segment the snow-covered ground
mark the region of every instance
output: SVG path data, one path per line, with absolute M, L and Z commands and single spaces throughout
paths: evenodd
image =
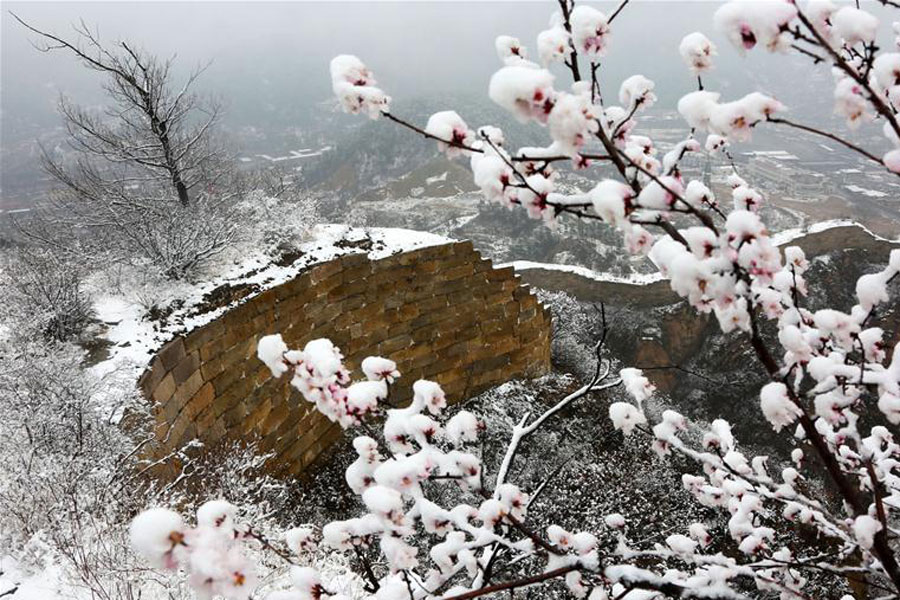
M 0 557 L 0 598 L 9 598 L 13 600 L 58 600 L 89 599 L 91 595 L 84 590 L 85 594 L 79 595 L 76 590 L 71 589 L 65 590 L 61 580 L 61 574 L 58 566 L 50 564 L 38 574 L 25 574 L 13 557 Z
M 867 189 L 856 185 L 845 185 L 844 187 L 848 190 L 854 193 L 862 194 L 862 195 L 875 198 L 886 197 L 887 195 L 886 193 L 874 190 Z

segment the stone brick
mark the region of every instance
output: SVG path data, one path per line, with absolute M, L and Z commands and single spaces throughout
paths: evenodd
M 185 350 L 183 338 L 176 337 L 161 348 L 157 355 L 166 370 L 169 371 L 176 366 L 181 359 L 185 356 Z
M 236 428 L 246 417 L 246 408 L 243 403 L 238 403 L 223 413 L 222 418 L 226 429 Z
M 174 378 L 171 373 L 168 373 L 160 382 L 152 392 L 152 398 L 157 404 L 162 405 L 166 403 L 174 395 L 176 388 Z
M 199 351 L 193 351 L 182 358 L 176 366 L 171 370 L 176 384 L 180 384 L 188 379 L 193 373 L 197 371 L 200 365 Z
M 192 418 L 196 419 L 204 411 L 211 406 L 215 394 L 214 389 L 211 383 L 208 382 L 203 385 L 191 399 L 188 404 L 188 408 Z
M 490 281 L 501 281 L 505 282 L 512 279 L 515 274 L 514 268 L 510 266 L 506 267 L 500 268 L 495 268 L 491 271 L 487 271 L 487 279 Z
M 199 391 L 204 382 L 201 374 L 199 371 L 195 371 L 188 379 L 176 388 L 175 393 L 173 397 L 173 401 L 182 407 Z
M 153 391 L 165 375 L 166 372 L 161 362 L 158 358 L 154 358 L 151 362 L 150 366 L 144 371 L 138 380 L 138 388 L 143 392 L 145 397 L 150 397 Z

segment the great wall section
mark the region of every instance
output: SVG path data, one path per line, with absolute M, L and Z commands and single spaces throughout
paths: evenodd
M 543 375 L 550 369 L 550 314 L 509 267 L 497 269 L 473 249 L 471 242 L 453 242 L 409 251 L 374 260 L 363 254 L 350 254 L 308 267 L 293 279 L 259 293 L 209 323 L 169 340 L 156 354 L 138 384 L 152 407 L 156 445 L 151 454 L 162 456 L 197 438 L 208 449 L 228 441 L 255 442 L 260 452 L 271 454 L 266 470 L 277 476 L 295 476 L 311 465 L 341 434 L 341 428 L 314 410 L 284 378 L 276 380 L 256 357 L 256 341 L 265 334 L 281 333 L 289 346 L 297 349 L 313 338 L 328 337 L 342 350 L 353 375 L 364 357 L 377 354 L 395 360 L 403 376 L 396 388 L 400 401 L 419 377 L 439 381 L 452 403 L 463 400 L 510 379 Z M 166 468 L 177 472 L 177 461 Z

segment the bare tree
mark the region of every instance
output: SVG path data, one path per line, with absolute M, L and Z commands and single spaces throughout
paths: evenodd
M 42 53 L 58 50 L 72 52 L 86 67 L 108 76 L 103 88 L 115 104 L 97 115 L 63 98 L 60 107 L 73 148 L 114 165 L 127 165 L 132 172 L 129 183 L 167 181 L 182 205 L 188 205 L 202 183 L 208 183 L 210 168 L 220 154 L 210 146 L 210 133 L 221 112 L 220 103 L 202 99 L 192 92 L 193 85 L 206 67 L 195 69 L 180 89 L 176 88 L 171 73 L 172 59 L 163 61 L 122 41 L 106 46 L 83 22 L 75 30 L 79 40 L 71 42 L 31 26 L 13 14 L 21 24 L 44 39 L 45 43 L 36 46 Z M 123 180 L 114 178 L 98 182 L 117 187 Z
M 88 110 L 63 96 L 58 104 L 75 158 L 43 150 L 44 169 L 60 186 L 49 198 L 50 202 L 22 229 L 27 236 L 58 250 L 115 260 L 141 258 L 160 268 L 168 277 L 183 277 L 204 260 L 226 249 L 237 233 L 229 211 L 244 190 L 234 165 L 213 135 L 221 113 L 220 103 L 194 93 L 193 86 L 206 67 L 196 68 L 180 85 L 173 75 L 173 59 L 162 60 L 124 41 L 105 43 L 83 23 L 74 28 L 77 38 L 73 42 L 36 28 L 12 14 L 25 27 L 42 38 L 34 45 L 41 52 L 63 51 L 73 54 L 85 67 L 107 76 L 103 88 L 112 103 L 100 111 Z

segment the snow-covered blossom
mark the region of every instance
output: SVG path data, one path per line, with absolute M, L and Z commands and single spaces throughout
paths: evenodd
M 875 58 L 872 64 L 872 72 L 871 76 L 874 86 L 886 98 L 888 102 L 896 106 L 900 103 L 900 52 L 880 53 Z
M 418 380 L 413 385 L 414 398 L 413 403 L 413 407 L 423 407 L 433 415 L 439 414 L 447 405 L 445 393 L 438 383 L 427 380 Z
M 548 70 L 531 68 L 523 66 L 506 66 L 495 73 L 490 80 L 489 89 L 489 97 L 497 104 L 513 113 L 519 120 L 523 122 L 533 119 L 545 124 L 554 105 L 556 93 L 553 89 L 554 76 Z
M 580 95 L 560 93 L 549 115 L 548 126 L 550 135 L 563 152 L 575 156 L 589 139 L 599 130 L 599 124 L 594 105 L 590 102 L 590 98 Z
M 616 180 L 607 179 L 602 181 L 593 188 L 589 195 L 596 213 L 608 223 L 615 226 L 620 226 L 627 223 L 627 217 L 634 208 L 633 204 L 634 192 L 632 188 Z
M 868 104 L 865 98 L 863 88 L 855 81 L 848 77 L 844 77 L 836 83 L 834 92 L 835 104 L 835 113 L 840 116 L 844 117 L 851 128 L 857 127 L 864 121 L 871 117 L 867 111 Z
M 552 178 L 548 178 L 541 174 L 536 174 L 526 178 L 525 182 L 526 187 L 520 190 L 518 196 L 519 203 L 524 207 L 531 218 L 538 219 L 552 220 L 555 214 L 548 203 L 549 196 L 554 190 L 554 184 Z
M 543 65 L 547 65 L 552 62 L 561 62 L 566 59 L 570 51 L 570 35 L 561 25 L 557 25 L 539 33 L 537 37 L 537 46 L 540 59 Z
M 468 411 L 462 410 L 455 414 L 448 422 L 445 430 L 448 438 L 456 445 L 460 445 L 466 442 L 473 442 L 477 441 L 479 432 L 482 428 L 482 424 L 474 414 Z
M 149 509 L 137 515 L 130 525 L 130 536 L 133 549 L 153 566 L 168 569 L 182 568 L 187 572 L 189 584 L 200 597 L 223 597 L 229 600 L 247 600 L 256 585 L 256 577 L 252 566 L 241 552 L 233 521 L 236 507 L 224 501 L 211 501 L 202 505 L 198 511 L 198 524 L 196 528 L 187 527 L 179 514 L 160 508 Z
M 381 113 L 389 110 L 390 98 L 380 89 L 374 86 L 376 82 L 372 74 L 358 57 L 351 55 L 341 55 L 332 59 L 330 68 L 334 93 L 338 98 L 344 111 L 352 114 L 365 113 L 374 119 L 379 117 Z
M 643 412 L 638 408 L 630 403 L 620 402 L 615 402 L 610 405 L 609 410 L 609 416 L 611 421 L 616 429 L 623 431 L 626 435 L 631 433 L 637 426 L 646 424 L 647 420 Z
M 667 546 L 673 550 L 677 554 L 688 556 L 693 554 L 698 545 L 698 542 L 684 535 L 678 534 L 674 534 L 667 537 L 665 541 Z
M 526 58 L 527 54 L 525 49 L 517 38 L 506 35 L 501 35 L 496 38 L 495 43 L 495 48 L 500 59 L 505 60 L 516 57 L 522 59 Z
M 176 553 L 184 544 L 187 529 L 184 524 L 180 515 L 170 510 L 162 508 L 153 508 L 140 513 L 132 522 L 129 529 L 131 544 L 134 550 L 152 565 L 156 567 L 174 568 L 176 564 Z
M 785 0 L 732 0 L 719 8 L 714 15 L 714 23 L 717 30 L 724 34 L 735 47 L 742 51 L 751 49 L 760 44 L 770 51 L 783 51 L 791 44 L 791 38 L 784 28 L 797 16 L 797 9 L 794 4 Z
M 586 4 L 578 4 L 572 11 L 570 17 L 573 41 L 578 52 L 587 55 L 592 61 L 605 56 L 610 36 L 610 29 L 606 15 L 600 11 Z
M 679 101 L 677 105 L 677 109 L 679 113 L 685 120 L 691 128 L 705 130 L 708 128 L 713 111 L 717 105 L 720 97 L 720 93 L 708 91 L 696 91 L 685 95 Z
M 438 148 L 447 154 L 448 159 L 466 153 L 465 147 L 470 147 L 475 138 L 475 132 L 469 129 L 467 125 L 455 111 L 441 111 L 430 116 L 425 128 L 425 132 L 443 141 L 438 141 Z
M 273 377 L 279 377 L 285 373 L 289 368 L 288 364 L 284 361 L 284 354 L 288 351 L 288 347 L 284 342 L 280 334 L 261 337 L 258 342 L 257 347 L 257 356 L 272 372 Z
M 637 204 L 642 208 L 664 211 L 669 210 L 674 206 L 676 199 L 681 197 L 682 187 L 679 179 L 672 176 L 664 176 L 652 181 L 645 186 L 637 198 Z
M 705 35 L 699 32 L 694 32 L 685 36 L 682 40 L 679 46 L 679 52 L 684 62 L 694 74 L 699 74 L 712 68 L 712 59 L 717 54 L 715 46 L 712 43 Z
M 763 415 L 776 431 L 780 431 L 784 427 L 792 424 L 802 413 L 801 409 L 789 398 L 786 385 L 779 382 L 771 382 L 762 387 L 760 394 L 760 405 Z
M 650 397 L 655 390 L 655 388 L 643 374 L 640 369 L 632 368 L 621 369 L 619 373 L 626 390 L 638 403 L 639 405 Z
M 867 549 L 871 549 L 874 543 L 874 537 L 882 528 L 882 524 L 874 517 L 867 515 L 860 515 L 853 521 L 853 531 L 856 539 L 862 548 Z
M 878 27 L 878 19 L 869 13 L 851 6 L 844 6 L 836 11 L 831 17 L 832 25 L 836 34 L 848 45 L 873 42 L 876 36 Z
M 856 293 L 860 306 L 866 311 L 870 311 L 878 304 L 889 300 L 887 285 L 888 278 L 884 272 L 862 275 L 857 281 L 856 286 Z
M 776 100 L 757 92 L 753 92 L 736 101 L 718 104 L 712 108 L 709 117 L 709 130 L 733 140 L 742 141 L 749 140 L 752 127 L 777 112 L 784 110 L 784 106 Z
M 699 180 L 691 180 L 686 186 L 683 197 L 693 207 L 698 208 L 705 206 L 716 206 L 715 196 L 709 188 Z
M 197 513 L 197 521 L 199 525 L 225 531 L 230 535 L 234 529 L 237 508 L 230 503 L 224 500 L 213 500 L 205 503 L 198 508 Z
M 882 158 L 882 160 L 886 168 L 892 172 L 900 174 L 900 150 L 895 149 L 887 152 Z
M 614 529 L 619 529 L 623 528 L 626 524 L 626 520 L 621 514 L 617 513 L 612 513 L 604 516 L 604 521 L 607 526 Z
M 314 569 L 310 567 L 295 566 L 291 570 L 291 579 L 295 590 L 298 594 L 298 598 L 302 600 L 317 600 L 324 596 L 325 590 L 318 572 Z
M 317 538 L 315 530 L 310 527 L 295 527 L 285 532 L 284 536 L 286 544 L 291 551 L 300 556 L 309 554 L 315 551 L 317 547 L 316 537 Z
M 702 547 L 705 547 L 712 543 L 712 537 L 708 531 L 707 527 L 701 523 L 692 523 L 689 527 L 689 533 L 690 537 L 697 541 Z
M 656 97 L 652 91 L 655 86 L 654 82 L 641 75 L 632 75 L 622 82 L 619 93 L 619 98 L 621 103 L 630 109 L 639 105 L 644 108 L 649 108 L 656 101 Z
M 724 150 L 728 147 L 728 142 L 727 137 L 716 134 L 708 134 L 704 147 L 709 152 Z
M 361 364 L 361 368 L 363 372 L 370 381 L 379 381 L 383 380 L 389 383 L 393 383 L 395 379 L 400 377 L 400 373 L 395 362 L 382 357 L 371 356 L 364 359 Z

